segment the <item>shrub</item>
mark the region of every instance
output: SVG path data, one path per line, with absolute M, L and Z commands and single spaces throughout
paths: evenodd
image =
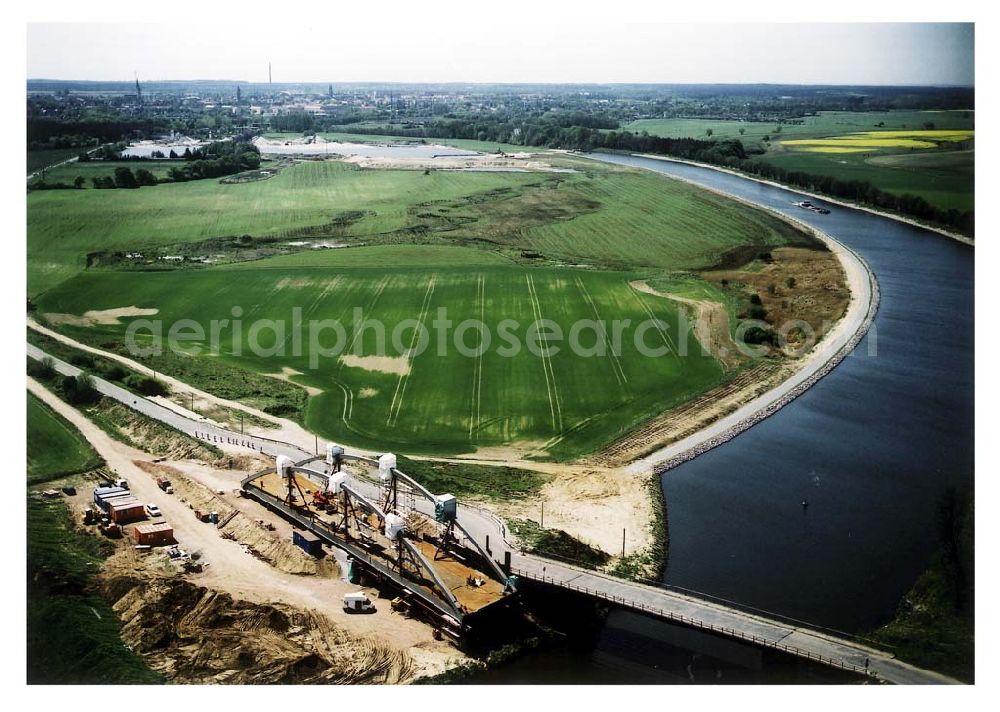
M 61 382 L 61 389 L 65 400 L 72 405 L 84 405 L 96 402 L 101 397 L 94 386 L 93 379 L 87 374 L 83 373 L 77 376 L 64 376 Z
M 153 378 L 137 374 L 133 374 L 126 377 L 123 381 L 126 387 L 144 396 L 166 396 L 169 392 L 169 388 L 163 383 Z
M 768 344 L 772 342 L 772 333 L 768 330 L 754 326 L 746 330 L 743 337 L 744 343 L 752 345 Z

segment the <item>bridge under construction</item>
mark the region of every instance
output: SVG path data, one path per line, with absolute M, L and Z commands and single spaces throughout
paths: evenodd
M 506 603 L 516 592 L 516 578 L 506 574 L 459 521 L 457 501 L 451 494 L 436 495 L 396 468 L 396 458 L 389 453 L 377 459 L 344 453 L 343 449 L 329 444 L 326 458 L 319 456 L 295 462 L 283 455 L 277 456 L 275 467 L 260 471 L 242 480 L 242 494 L 265 505 L 348 555 L 351 580 L 362 577 L 398 590 L 405 605 L 431 619 L 440 630 L 454 639 L 461 638 L 476 621 Z

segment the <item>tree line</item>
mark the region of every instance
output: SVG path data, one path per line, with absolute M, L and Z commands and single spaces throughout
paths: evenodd
M 192 150 L 187 148 L 181 158 L 185 161 L 184 165 L 170 167 L 167 178 L 159 179 L 147 168 L 139 168 L 134 171 L 129 166 L 117 166 L 112 175 L 91 177 L 91 184 L 96 189 L 135 189 L 147 186 L 154 186 L 162 182 L 183 182 L 208 178 L 221 177 L 260 167 L 259 149 L 248 141 L 220 141 Z M 28 184 L 28 190 L 82 189 L 87 181 L 83 176 L 77 176 L 72 185 L 61 182 L 49 184 L 42 176 Z M 119 155 L 104 160 L 123 160 Z M 139 162 L 151 159 L 138 158 Z M 172 158 L 177 156 L 171 150 Z

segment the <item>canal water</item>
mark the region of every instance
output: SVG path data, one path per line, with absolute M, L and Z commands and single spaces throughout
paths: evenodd
M 801 194 L 706 168 L 639 157 L 602 155 L 601 159 L 684 178 L 789 214 L 822 230 L 860 254 L 876 274 L 882 299 L 872 330 L 854 353 L 801 397 L 731 441 L 663 474 L 662 483 L 668 511 L 670 546 L 665 582 L 805 621 L 847 631 L 867 631 L 891 618 L 901 597 L 931 561 L 937 548 L 936 507 L 949 486 L 968 491 L 973 475 L 974 249 L 935 233 L 861 211 L 813 200 L 832 212 L 823 216 L 794 206 Z

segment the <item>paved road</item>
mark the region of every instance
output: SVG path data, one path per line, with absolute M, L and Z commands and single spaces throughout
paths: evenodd
M 510 551 L 513 572 L 521 577 L 579 591 L 621 606 L 730 637 L 777 649 L 835 666 L 862 671 L 868 658 L 870 669 L 879 679 L 899 684 L 937 684 L 958 682 L 940 674 L 919 669 L 901 662 L 884 653 L 853 642 L 797 626 L 784 623 L 669 590 L 618 579 L 556 561 L 521 552 L 506 539 L 506 526 L 497 516 L 474 506 L 459 504 L 458 520 L 484 548 L 488 541 L 492 556 L 501 563 Z M 314 455 L 298 447 L 257 436 L 243 435 L 195 420 L 94 376 L 95 388 L 102 394 L 189 435 L 204 439 L 227 451 L 258 452 L 273 456 L 283 454 L 298 462 Z M 27 355 L 37 360 L 49 357 L 58 373 L 77 376 L 82 370 L 28 343 Z M 417 511 L 433 517 L 433 504 L 418 497 L 414 501 Z M 358 481 L 363 494 L 375 494 L 374 484 Z
M 273 456 L 283 454 L 296 460 L 301 460 L 313 454 L 293 445 L 254 435 L 243 435 L 184 415 L 153 401 L 133 393 L 121 387 L 97 377 L 92 378 L 99 393 L 122 403 L 142 414 L 166 424 L 188 435 L 202 439 L 226 451 L 233 452 L 258 452 Z M 81 373 L 81 369 L 52 356 L 35 345 L 27 343 L 27 355 L 37 360 L 47 357 L 52 359 L 56 371 L 61 374 L 75 376 Z

